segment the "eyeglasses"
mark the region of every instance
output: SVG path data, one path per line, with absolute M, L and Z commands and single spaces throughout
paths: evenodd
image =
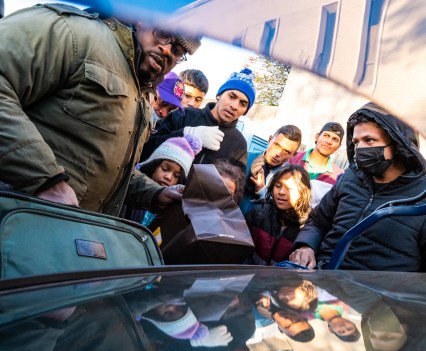
M 181 63 L 187 60 L 186 55 L 184 48 L 172 40 L 172 35 L 168 33 L 158 29 L 154 29 L 153 31 L 153 35 L 156 40 L 162 45 L 172 44 L 171 49 L 171 57 L 173 61 L 177 64 Z

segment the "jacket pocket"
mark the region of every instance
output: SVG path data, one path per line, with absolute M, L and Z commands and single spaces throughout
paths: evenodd
M 65 112 L 71 116 L 78 119 L 87 124 L 102 130 L 112 133 L 116 133 L 120 126 L 120 122 L 124 114 L 129 99 L 129 88 L 126 80 L 105 67 L 90 61 L 85 61 L 84 66 L 84 74 L 74 91 L 70 100 L 63 107 Z

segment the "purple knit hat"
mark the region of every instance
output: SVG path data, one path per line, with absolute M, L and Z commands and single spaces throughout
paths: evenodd
M 184 109 L 181 103 L 184 93 L 184 82 L 177 74 L 173 72 L 169 72 L 164 76 L 164 80 L 157 87 L 158 92 L 162 100 L 168 103 L 178 107 L 181 114 L 182 115 L 186 114 L 185 113 Z
M 135 166 L 139 170 L 148 164 L 159 159 L 167 159 L 175 162 L 181 166 L 186 176 L 187 177 L 193 161 L 196 154 L 200 152 L 202 148 L 202 142 L 198 137 L 192 135 L 188 135 L 181 137 L 169 138 L 156 148 L 147 160 Z

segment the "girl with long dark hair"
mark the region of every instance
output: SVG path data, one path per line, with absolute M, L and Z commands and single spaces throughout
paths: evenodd
M 286 164 L 276 171 L 272 178 L 267 190 L 266 199 L 262 201 L 259 205 L 251 209 L 246 215 L 246 220 L 251 233 L 255 246 L 255 250 L 250 259 L 245 263 L 261 265 L 270 265 L 288 259 L 293 242 L 297 236 L 301 228 L 305 222 L 311 210 L 311 191 L 309 175 L 305 169 L 298 165 Z

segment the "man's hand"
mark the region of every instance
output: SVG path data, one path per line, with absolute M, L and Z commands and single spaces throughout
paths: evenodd
M 44 191 L 37 194 L 36 196 L 43 199 L 67 205 L 77 206 L 78 208 L 79 203 L 76 195 L 74 190 L 69 186 L 67 182 L 62 181 Z
M 254 159 L 251 165 L 250 172 L 250 173 L 252 177 L 256 177 L 260 170 L 263 170 L 265 163 L 264 154 L 260 155 Z
M 250 178 L 250 179 L 254 184 L 256 193 L 258 192 L 266 186 L 265 181 L 264 172 L 263 168 L 261 168 L 257 175 L 253 177 L 252 175 Z
M 182 198 L 182 196 L 185 186 L 180 184 L 178 185 L 177 185 L 166 187 L 161 191 L 159 195 L 157 200 L 158 200 L 157 206 L 161 209 L 163 209 L 175 201 L 180 201 Z
M 210 149 L 217 152 L 220 148 L 220 144 L 224 137 L 224 133 L 220 130 L 218 126 L 210 126 L 212 127 L 204 126 L 200 126 L 196 127 L 184 127 L 184 135 L 194 135 L 200 139 L 202 143 L 203 147 Z
M 313 269 L 316 267 L 316 262 L 315 255 L 313 249 L 308 246 L 302 246 L 290 254 L 289 259 L 291 261 L 297 264 L 304 266 L 308 268 Z

